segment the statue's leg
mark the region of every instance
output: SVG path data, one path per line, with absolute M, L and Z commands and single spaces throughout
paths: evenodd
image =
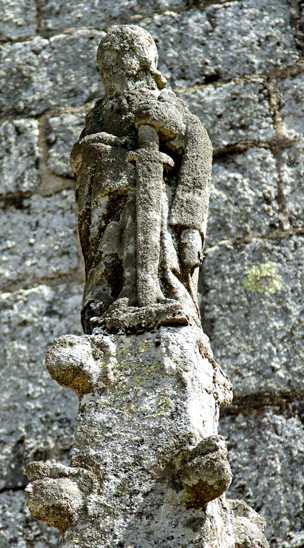
M 119 298 L 128 298 L 128 302 L 129 306 L 137 306 L 136 273 L 136 192 L 134 191 L 129 194 L 124 210 L 122 214 L 121 223 L 122 260 L 123 268 L 123 287 L 119 295 Z
M 152 162 L 153 168 L 151 170 L 151 162 L 137 164 L 136 220 L 137 228 L 137 296 L 139 306 L 147 306 L 165 300 L 159 282 L 160 243 L 161 227 L 161 221 L 163 194 L 163 165 L 158 162 Z

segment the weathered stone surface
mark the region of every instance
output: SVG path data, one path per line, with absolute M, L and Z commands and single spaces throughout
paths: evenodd
M 292 78 L 290 77 L 283 80 L 278 80 L 277 84 L 280 94 L 280 112 L 282 119 L 284 129 L 289 137 L 298 137 L 303 135 L 304 131 L 304 74 L 301 73 Z
M 304 463 L 303 401 L 295 401 L 285 406 L 285 411 L 274 406 L 273 410 L 267 408 L 254 411 L 246 410 L 244 414 L 222 417 L 220 421 L 220 430 L 227 438 L 230 460 L 234 477 L 228 496 L 242 498 L 266 518 L 267 523 L 266 534 L 272 548 L 298 548 L 303 545 L 304 537 L 303 531 L 304 477 L 303 473 Z
M 8 205 L 2 212 L 2 227 L 0 243 L 2 253 L 0 267 L 0 282 L 3 288 L 10 287 L 21 282 L 27 285 L 40 278 L 51 279 L 69 272 L 78 268 L 78 251 L 76 239 L 76 221 L 74 197 L 74 192 L 70 190 L 65 190 L 51 197 L 43 197 L 36 195 L 22 201 L 22 207 L 18 201 L 17 207 Z
M 16 120 L 12 122 L 7 121 L 0 125 L 0 196 L 7 194 L 16 194 L 32 192 L 36 189 L 40 181 L 38 169 L 39 148 L 38 145 L 39 131 L 38 122 L 35 120 Z
M 113 332 L 109 322 L 104 321 L 104 316 L 117 312 L 115 332 L 132 327 L 147 329 L 154 326 L 192 323 L 199 324 L 197 301 L 197 279 L 205 237 L 211 179 L 212 147 L 206 131 L 200 122 L 176 96 L 165 88 L 166 82 L 157 68 L 157 48 L 150 34 L 138 26 L 119 25 L 115 27 L 102 39 L 98 48 L 97 61 L 105 91 L 104 99 L 98 101 L 86 117 L 85 126 L 71 153 L 71 166 L 77 179 L 76 196 L 78 207 L 78 228 L 86 269 L 82 314 L 82 323 L 85 333 L 90 334 L 101 318 L 103 326 Z M 128 313 L 128 306 L 133 308 L 127 322 L 123 321 Z M 111 308 L 120 303 L 126 311 Z
M 215 81 L 221 78 L 227 79 L 248 74 L 260 73 L 293 64 L 299 57 L 294 41 L 290 18 L 290 3 L 286 0 L 275 0 L 271 2 L 264 0 L 249 0 L 245 3 L 234 1 L 221 4 L 210 4 L 203 12 L 193 9 L 180 13 L 157 14 L 150 20 L 145 20 L 138 23 L 147 29 L 156 40 L 160 53 L 160 68 L 170 80 L 173 86 L 181 87 Z
M 179 97 L 185 101 L 192 113 L 200 119 L 208 131 L 214 147 L 222 147 L 226 145 L 244 141 L 268 141 L 273 138 L 275 132 L 268 99 L 268 93 L 261 79 L 255 79 L 251 81 L 237 84 L 233 83 L 215 87 L 211 86 L 201 89 L 176 93 Z M 50 117 L 47 129 L 47 143 L 49 147 L 47 165 L 57 175 L 72 176 L 69 157 L 70 151 L 82 128 L 86 112 L 84 110 L 76 113 L 64 113 Z
M 103 0 L 101 5 L 99 1 L 94 0 L 84 1 L 74 0 L 67 2 L 63 0 L 45 0 L 41 9 L 41 14 L 43 18 L 43 27 L 45 31 L 56 31 L 71 27 L 92 27 L 104 30 L 110 25 L 114 24 L 129 23 L 135 20 L 145 17 L 154 13 L 160 13 L 167 10 L 178 11 L 187 7 L 187 0 L 149 0 L 145 1 L 141 0 L 117 0 L 114 4 L 112 0 Z
M 35 520 L 31 516 L 25 504 L 23 491 L 8 491 L 0 494 L 0 510 L 1 514 L 0 545 L 1 548 L 58 548 L 59 538 L 58 530 L 48 527 L 43 523 Z
M 208 86 L 201 89 L 193 89 L 178 92 L 178 96 L 185 100 L 193 114 L 199 117 L 206 128 L 211 139 L 213 146 L 220 147 L 242 141 L 267 141 L 273 138 L 275 132 L 269 103 L 268 94 L 263 79 L 259 78 L 254 78 L 248 81 L 226 83 L 213 86 Z
M 203 314 L 203 326 L 210 337 L 213 350 L 216 358 L 230 377 L 236 395 L 253 393 L 263 391 L 275 391 L 285 389 L 301 389 L 303 385 L 303 349 L 302 338 L 304 317 L 302 308 L 304 275 L 303 238 L 297 236 L 276 240 L 254 240 L 248 244 L 240 244 L 233 246 L 229 241 L 221 245 L 217 245 L 207 250 L 207 257 L 204 264 L 204 276 L 202 300 Z
M 1 0 L 0 9 L 0 42 L 9 39 L 14 40 L 30 36 L 35 34 L 37 30 L 37 9 L 35 0 Z
M 279 216 L 277 198 L 277 182 L 278 178 L 275 159 L 270 151 L 262 148 L 251 148 L 244 153 L 234 155 L 226 161 L 219 162 L 215 161 L 213 165 L 212 183 L 210 199 L 208 226 L 208 242 L 209 246 L 226 239 L 245 237 L 251 234 L 265 235 L 278 226 Z
M 298 229 L 303 228 L 304 224 L 303 212 L 304 208 L 304 185 L 303 174 L 304 152 L 304 139 L 301 138 L 294 142 L 292 146 L 282 152 L 282 160 L 281 173 L 284 186 L 286 201 L 286 208 L 288 212 L 288 216 L 291 226 Z
M 233 548 L 237 545 L 258 548 L 269 546 L 262 534 L 264 523 L 245 503 L 218 498 L 230 483 L 230 473 L 223 439 L 216 435 L 219 405 L 226 405 L 230 398 L 230 384 L 210 356 L 208 341 L 199 330 L 188 327 L 178 328 L 161 328 L 154 332 L 129 336 L 101 334 L 79 337 L 69 335 L 59 338 L 47 355 L 46 364 L 53 378 L 61 384 L 72 387 L 80 397 L 80 408 L 73 452 L 70 467 L 32 463 L 29 468 L 30 485 L 26 489 L 27 503 L 35 516 L 57 526 L 63 534 L 62 546 L 80 545 L 84 548 L 100 545 L 146 547 L 153 545 L 165 547 L 214 546 Z
M 48 146 L 47 165 L 50 170 L 59 176 L 72 177 L 73 175 L 70 164 L 70 154 L 73 145 L 78 138 L 83 128 L 85 116 L 87 112 L 83 109 L 81 112 L 73 113 L 63 113 L 50 117 L 47 122 L 46 135 L 46 141 Z
M 56 288 L 40 286 L 34 289 L 24 290 L 12 293 L 2 293 L 0 297 L 2 334 L 1 355 L 2 370 L 1 407 L 1 438 L 3 443 L 0 462 L 1 475 L 0 490 L 25 486 L 26 480 L 22 467 L 25 460 L 60 458 L 66 459 L 67 452 L 71 449 L 75 417 L 77 412 L 77 407 L 75 399 L 70 392 L 58 388 L 50 378 L 43 365 L 45 351 L 56 336 L 66 331 L 80 333 L 80 325 L 79 308 L 81 300 L 81 287 L 77 284 L 70 284 L 69 287 L 63 285 Z
M 56 108 L 60 106 L 75 106 L 91 101 L 102 88 L 96 69 L 96 48 L 103 33 L 95 30 L 81 30 L 70 34 L 63 34 L 52 37 L 48 40 L 38 37 L 29 41 L 3 45 L 0 54 L 2 68 L 0 74 L 3 83 L 0 98 L 0 110 L 1 116 L 14 114 L 35 115 L 43 112 L 48 109 Z
M 23 470 L 24 463 L 34 459 L 59 459 L 66 462 L 72 445 L 77 411 L 77 402 L 71 391 L 56 386 L 45 369 L 43 364 L 46 351 L 55 338 L 65 332 L 81 333 L 79 312 L 82 289 L 77 283 L 53 288 L 43 286 L 11 293 L 2 293 L 0 297 L 1 319 L 1 362 L 2 366 L 1 385 L 1 407 L 0 416 L 1 430 L 0 489 L 5 491 L 0 495 L 2 522 L 0 532 L 0 548 L 47 548 L 58 545 L 58 534 L 47 528 L 41 523 L 34 522 L 25 508 L 23 488 L 28 482 Z
M 143 20 L 141 24 L 153 29 L 152 34 L 162 42 L 169 55 L 168 59 L 162 58 L 163 66 L 175 85 L 186 86 L 194 84 L 214 83 L 222 76 L 228 79 L 237 75 L 250 75 L 270 69 L 294 64 L 297 54 L 293 41 L 293 31 L 289 18 L 289 2 L 284 1 L 263 2 L 251 0 L 244 2 L 213 2 L 204 13 L 206 2 L 189 0 L 187 6 L 195 6 L 188 13 L 159 15 L 163 8 L 175 9 L 174 0 L 169 3 L 135 3 L 91 2 L 51 2 L 47 0 L 39 3 L 45 23 L 44 29 L 51 34 L 58 29 L 90 25 L 100 29 L 113 21 L 122 22 L 121 18 L 141 12 L 146 15 L 152 10 L 158 11 L 152 21 Z M 243 378 L 247 390 L 261 390 L 264 386 L 264 371 L 269 371 L 267 363 L 272 363 L 276 351 L 278 361 L 290 367 L 288 374 L 291 381 L 291 387 L 302 384 L 302 373 L 296 357 L 302 352 L 299 323 L 294 319 L 299 308 L 298 269 L 301 249 L 285 253 L 286 241 L 273 243 L 278 252 L 274 257 L 270 247 L 263 252 L 262 263 L 275 261 L 282 256 L 281 270 L 286 261 L 287 277 L 290 287 L 286 304 L 280 291 L 268 294 L 262 302 L 262 294 L 253 294 L 250 290 L 239 299 L 235 286 L 239 283 L 243 257 L 242 250 L 238 247 L 218 253 L 219 262 L 208 257 L 206 263 L 210 268 L 206 273 L 206 278 L 217 275 L 219 281 L 212 280 L 213 287 L 208 310 L 212 310 L 208 331 L 212 332 L 212 322 L 216 322 L 216 330 L 223 320 L 224 327 L 220 334 L 220 345 L 224 344 L 223 367 L 228 361 L 231 377 L 235 379 L 233 363 L 243 354 L 245 366 L 237 365 L 237 393 L 241 395 Z M 79 79 L 79 55 L 86 55 L 87 45 L 81 32 L 73 36 L 68 34 L 53 39 L 55 51 L 41 38 L 31 42 L 36 53 L 30 51 L 29 42 L 4 46 L 7 63 L 1 74 L 1 91 L 4 95 L 4 115 L 44 112 L 47 108 L 68 107 L 90 101 L 100 95 L 98 75 L 95 71 L 95 52 L 90 53 L 84 64 L 91 67 L 89 76 L 84 72 Z M 231 423 L 231 438 L 239 443 L 241 458 L 238 466 L 238 449 L 234 448 L 233 467 L 237 483 L 244 467 L 246 471 L 246 481 L 252 488 L 252 494 L 238 483 L 237 495 L 243 497 L 243 491 L 253 502 L 256 495 L 261 503 L 260 492 L 264 493 L 267 504 L 265 512 L 274 537 L 273 544 L 276 548 L 298 548 L 304 544 L 302 517 L 302 478 L 300 474 L 303 464 L 297 455 L 293 458 L 297 440 L 302 440 L 302 426 L 295 428 L 289 416 L 286 431 L 273 421 L 263 422 L 256 437 L 257 448 L 260 434 L 264 445 L 259 455 L 252 446 L 248 460 L 242 460 L 249 431 L 255 428 L 259 418 L 243 425 L 237 420 L 241 435 Z M 5 477 L 8 485 L 15 485 L 14 489 L 19 489 L 25 480 L 19 464 L 13 468 L 14 463 L 19 463 L 23 445 L 27 447 L 28 455 L 34 458 L 55 457 L 66 461 L 67 448 L 70 443 L 70 422 L 65 424 L 65 410 L 59 415 L 60 435 L 52 426 L 52 416 L 57 421 L 56 408 L 65 402 L 56 388 L 52 390 L 43 376 L 43 387 L 39 393 L 37 388 L 26 391 L 24 377 L 19 387 L 17 378 L 20 374 L 16 364 L 20 362 L 21 373 L 29 362 L 29 353 L 36 349 L 26 350 L 30 336 L 22 330 L 21 337 L 25 337 L 26 343 L 7 345 L 12 357 L 3 377 L 2 397 L 5 397 L 6 382 L 12 399 L 15 393 L 6 377 L 12 372 L 14 387 L 18 384 L 18 406 L 12 407 L 3 422 L 16 430 L 16 438 L 10 438 L 3 454 L 8 455 L 9 465 L 1 464 L 1 472 Z M 198 91 L 202 100 L 201 106 L 196 100 L 192 91 L 180 95 L 200 117 L 203 123 L 207 122 L 213 143 L 217 147 L 245 140 L 270 140 L 273 136 L 272 121 L 263 82 L 260 86 L 253 87 L 246 77 L 246 85 L 237 80 L 237 99 L 232 99 L 234 84 L 217 84 Z M 297 141 L 288 149 L 283 150 L 281 170 L 291 225 L 297 228 L 302 226 L 302 165 L 303 150 L 299 134 L 303 133 L 302 93 L 303 75 L 278 81 L 282 104 L 281 113 L 286 134 Z M 5 525 L 0 534 L 0 548 L 48 548 L 57 544 L 52 531 L 37 522 L 33 523 L 23 508 L 23 494 L 16 490 L 12 493 L 0 493 L 2 521 Z M 17 136 L 16 121 L 8 126 L 20 154 L 19 141 L 30 147 L 31 155 L 26 159 L 22 153 L 16 164 L 12 153 L 7 151 L 7 165 L 13 162 L 10 178 L 5 180 L 5 192 L 31 192 L 36 188 L 37 172 L 32 159 L 36 154 L 35 127 L 27 126 L 23 134 Z M 33 11 L 34 3 L 3 0 L 0 9 L 2 17 L 2 39 L 24 37 L 34 34 Z M 53 114 L 52 133 L 57 135 L 58 142 L 49 142 L 50 150 L 47 164 L 55 173 L 65 176 L 70 174 L 66 152 L 71 128 L 77 127 L 77 120 Z M 40 340 L 35 339 L 38 349 L 43 339 L 74 330 L 65 323 L 60 309 L 72 323 L 78 318 L 81 288 L 76 301 L 69 308 L 68 317 L 63 308 L 68 299 L 68 292 L 59 300 L 54 317 L 52 307 L 47 310 L 41 303 L 33 329 L 60 316 L 58 329 L 45 327 L 45 331 Z M 26 413 L 26 420 L 29 425 L 35 417 L 40 397 L 43 402 L 39 417 L 43 419 L 44 391 L 50 391 L 45 426 L 34 428 L 32 442 L 22 442 L 23 426 L 18 430 L 16 414 L 23 419 L 22 397 L 30 403 Z M 247 286 L 261 288 L 261 277 L 266 276 L 274 281 L 274 289 L 280 285 L 275 266 L 270 264 L 265 268 L 255 268 L 250 273 Z M 226 164 L 216 164 L 215 174 L 223 187 L 225 172 L 229 178 L 232 169 L 235 174 L 236 157 L 231 157 Z M 36 266 L 33 262 L 20 282 L 30 285 L 35 278 Z M 25 169 L 32 169 L 33 178 L 21 178 L 18 162 L 21 158 Z M 261 366 L 257 373 L 257 380 L 252 381 L 252 371 L 247 370 L 247 363 L 251 363 L 252 355 L 254 360 L 252 367 L 257 366 L 261 357 Z M 271 213 L 268 207 L 264 217 L 260 211 L 258 224 L 262 233 Z M 264 153 L 266 161 L 268 153 L 253 148 L 252 153 L 260 167 Z M 250 246 L 244 263 L 251 269 L 251 256 L 260 258 Z M 23 253 L 24 240 L 22 236 L 15 246 L 15 257 Z M 14 336 L 15 323 L 5 326 L 5 339 Z M 238 226 L 234 217 L 224 231 L 232 235 Z M 68 442 L 64 441 L 62 449 L 53 447 L 64 434 L 66 424 Z M 273 175 L 270 161 L 266 168 L 268 184 L 272 187 Z M 33 306 L 33 301 L 22 316 L 20 323 L 28 321 Z M 217 233 L 216 238 L 222 238 L 220 229 L 210 225 L 209 235 Z M 267 473 L 263 471 L 268 465 L 272 466 L 270 473 L 270 489 L 266 485 Z M 29 382 L 36 383 L 42 372 L 34 367 L 35 377 Z M 41 247 L 45 241 L 48 248 L 50 242 L 41 230 Z M 270 433 L 272 447 L 266 446 L 267 428 Z M 14 296 L 9 301 L 12 312 L 18 298 Z M 275 374 L 276 392 L 281 386 L 280 378 Z M 277 456 L 281 451 L 285 452 L 280 458 L 283 464 L 279 467 Z M 276 491 L 275 476 L 281 479 L 281 483 Z M 243 181 L 246 169 L 242 164 L 240 170 Z M 233 355 L 229 353 L 228 341 L 232 341 Z M 260 180 L 258 172 L 254 170 L 254 182 Z M 71 59 L 73 67 L 70 72 L 66 71 Z M 298 3 L 303 13 L 302 2 L 292 2 L 294 7 Z M 12 230 L 15 221 L 12 214 L 10 220 Z M 16 208 L 16 217 L 20 220 L 20 210 Z M 285 335 L 276 339 L 278 330 Z M 279 537 L 276 531 L 276 522 L 281 532 Z M 199 520 L 192 523 L 192 527 L 198 527 Z M 249 150 L 242 158 L 251 157 Z M 227 218 L 218 221 L 227 225 Z M 237 330 L 234 338 L 234 331 L 239 324 L 242 328 Z M 34 393 L 34 407 L 30 400 Z M 241 203 L 247 208 L 247 199 Z M 279 296 L 277 307 L 273 302 Z M 29 334 L 33 327 L 26 326 Z M 260 488 L 259 473 L 263 481 Z M 273 501 L 271 495 L 272 489 L 275 493 Z M 73 79 L 75 74 L 80 86 Z M 281 39 L 281 43 L 276 44 L 276 39 Z M 256 234 L 257 226 L 251 229 Z M 219 304 L 224 294 L 223 305 Z M 288 382 L 283 381 L 283 386 L 288 386 Z M 251 454 L 257 460 L 251 461 Z M 229 292 L 233 298 L 229 302 Z M 70 125 L 64 128 L 65 121 Z M 247 463 L 250 468 L 247 476 Z M 241 101 L 242 94 L 247 97 Z M 42 428 L 41 438 L 38 431 Z M 284 442 L 280 443 L 279 434 Z M 227 322 L 232 316 L 233 322 Z M 279 252 L 280 244 L 283 252 Z M 38 440 L 36 447 L 34 438 Z M 288 331 L 288 321 L 291 325 Z

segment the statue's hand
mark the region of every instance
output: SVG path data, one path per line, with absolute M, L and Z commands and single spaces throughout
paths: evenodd
M 113 146 L 122 146 L 122 140 L 118 137 L 114 135 L 104 132 L 98 132 L 100 133 L 96 133 L 88 135 L 79 140 L 79 145 L 82 146 L 86 146 L 102 144 Z
M 183 270 L 187 273 L 192 274 L 194 269 L 200 266 L 202 262 L 203 257 L 202 246 L 202 238 L 198 230 L 190 228 L 182 230 L 180 241 L 180 256 Z
M 135 115 L 135 126 L 137 129 L 143 124 L 151 125 L 155 128 L 162 139 L 170 140 L 174 139 L 177 135 L 184 135 L 185 133 L 186 127 L 183 121 L 183 118 L 181 113 L 176 106 L 168 102 L 161 102 L 157 100 L 151 100 L 140 103 Z

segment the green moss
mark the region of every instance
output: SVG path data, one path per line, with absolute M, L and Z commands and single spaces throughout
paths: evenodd
M 112 45 L 111 42 L 107 42 L 102 45 L 102 46 L 104 50 L 108 50 L 111 49 Z
M 111 400 L 107 398 L 103 399 L 101 399 L 103 400 L 97 403 L 97 407 L 100 408 L 111 405 Z
M 114 495 L 115 496 L 122 496 L 127 494 L 129 489 L 128 488 L 128 481 L 125 477 L 116 488 Z
M 243 279 L 242 282 L 246 290 L 252 293 L 257 293 L 261 294 L 266 295 L 272 294 L 280 290 L 282 286 L 282 279 L 278 272 L 278 265 L 273 262 L 269 262 L 252 266 Z

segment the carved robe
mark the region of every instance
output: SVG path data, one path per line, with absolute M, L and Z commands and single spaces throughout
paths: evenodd
M 196 311 L 196 284 L 193 280 L 195 272 L 186 272 L 181 247 L 181 237 L 185 229 L 193 229 L 201 235 L 203 245 L 206 229 L 211 171 L 212 151 L 210 141 L 205 130 L 197 117 L 191 115 L 184 102 L 177 98 L 174 93 L 166 90 L 157 92 L 147 89 L 137 89 L 112 98 L 98 101 L 86 118 L 86 124 L 79 140 L 74 146 L 71 156 L 71 163 L 77 179 L 76 199 L 78 204 L 79 232 L 85 262 L 86 282 L 84 290 L 82 318 L 85 331 L 90 331 L 90 317 L 102 315 L 116 299 L 127 297 L 131 306 L 137 306 L 136 287 L 136 179 L 134 166 L 127 162 L 128 153 L 137 149 L 137 137 L 136 120 L 142 118 L 142 123 L 154 125 L 158 130 L 161 150 L 173 158 L 175 166 L 169 173 L 164 174 L 163 197 L 159 206 L 162 216 L 159 269 L 159 279 L 163 295 L 169 299 L 176 299 Z M 179 126 L 174 121 L 179 118 Z

